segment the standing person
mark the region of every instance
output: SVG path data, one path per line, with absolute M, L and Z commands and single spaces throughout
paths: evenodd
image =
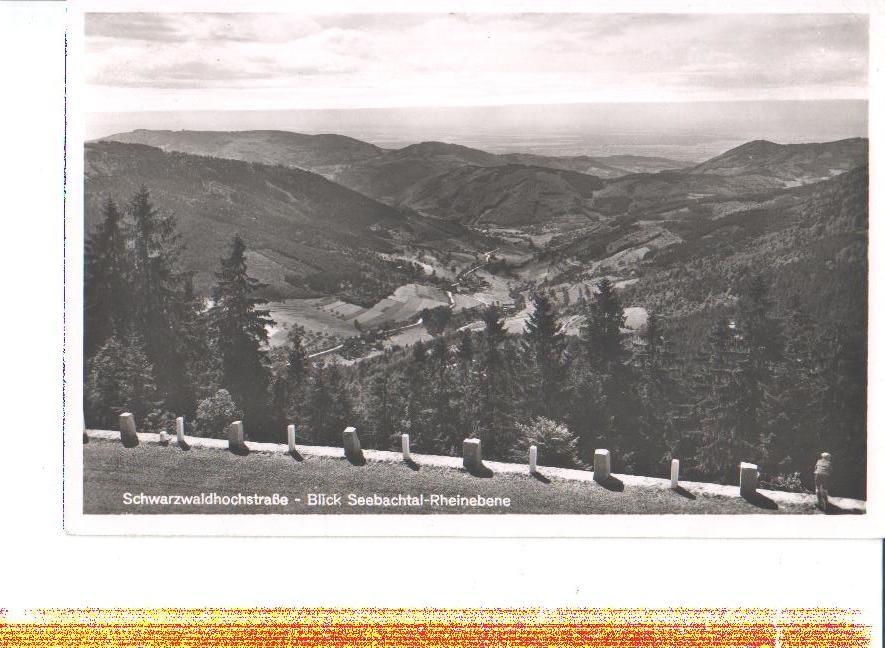
M 820 456 L 816 463 L 815 470 L 815 484 L 818 508 L 825 512 L 827 511 L 828 505 L 827 482 L 832 470 L 830 453 L 823 452 Z

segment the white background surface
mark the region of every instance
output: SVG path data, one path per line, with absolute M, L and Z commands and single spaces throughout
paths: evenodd
M 0 428 L 0 607 L 11 609 L 65 606 L 588 606 L 592 607 L 831 606 L 864 609 L 867 621 L 878 623 L 881 606 L 881 546 L 877 540 L 691 540 L 345 539 L 72 537 L 62 530 L 62 237 L 63 55 L 66 8 L 60 3 L 1 3 L 0 8 L 0 225 L 2 229 L 0 263 L 5 311 L 0 320 L 0 348 L 2 424 Z M 875 326 L 871 326 L 871 430 L 878 417 L 880 348 Z M 872 309 L 877 323 L 882 286 L 875 281 L 880 246 L 874 209 Z

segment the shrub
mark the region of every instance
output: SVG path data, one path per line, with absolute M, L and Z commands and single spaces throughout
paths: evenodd
M 127 411 L 133 414 L 140 430 L 147 415 L 159 406 L 153 374 L 153 367 L 148 360 L 141 340 L 136 337 L 124 338 L 112 337 L 100 348 L 89 362 L 85 388 L 85 411 L 87 425 L 117 429 L 119 414 Z
M 242 413 L 226 389 L 220 389 L 212 396 L 203 400 L 198 404 L 194 425 L 194 431 L 196 436 L 216 438 L 224 438 L 226 427 L 232 422 L 242 417 Z
M 565 425 L 544 417 L 538 417 L 527 424 L 517 423 L 517 448 L 511 459 L 518 461 L 525 461 L 530 445 L 536 445 L 538 449 L 538 461 L 545 465 L 569 468 L 582 468 L 585 464 L 579 459 L 577 437 L 569 431 Z
M 762 480 L 760 485 L 766 489 L 776 490 L 799 493 L 809 493 L 810 491 L 803 486 L 799 472 L 784 474 L 778 474 L 773 476 L 768 480 Z
M 164 431 L 171 435 L 175 435 L 175 425 L 174 421 L 175 417 L 169 412 L 164 410 L 153 410 L 145 416 L 143 425 L 141 427 L 142 431 L 146 432 L 157 433 Z

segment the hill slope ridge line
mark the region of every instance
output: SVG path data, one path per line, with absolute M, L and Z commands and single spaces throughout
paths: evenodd
M 741 495 L 737 486 L 679 480 L 679 484 L 697 494 L 741 499 Z M 538 471 L 546 477 L 554 477 L 568 481 L 593 482 L 593 471 L 545 466 L 538 464 Z M 411 453 L 412 458 L 417 464 L 459 470 L 463 468 L 463 458 L 457 457 Z M 757 490 L 777 503 L 786 504 L 806 504 L 813 505 L 816 501 L 815 495 L 763 489 Z M 617 473 L 617 478 L 627 486 L 650 488 L 670 489 L 670 479 L 624 474 Z M 297 448 L 301 455 L 322 458 L 344 458 L 343 447 L 303 445 L 299 444 Z M 528 465 L 484 460 L 483 464 L 496 474 L 528 474 Z M 364 449 L 363 453 L 366 461 L 384 463 L 402 463 L 401 452 Z M 187 442 L 191 447 L 228 451 L 228 440 L 188 436 Z M 246 441 L 249 452 L 286 454 L 289 450 L 287 444 L 280 444 Z M 828 499 L 839 507 L 866 510 L 866 503 L 862 500 L 832 496 Z M 120 441 L 120 432 L 112 430 L 90 430 L 86 431 L 88 439 Z M 141 443 L 160 444 L 160 434 L 139 432 L 137 436 Z M 173 436 L 170 446 L 175 444 Z

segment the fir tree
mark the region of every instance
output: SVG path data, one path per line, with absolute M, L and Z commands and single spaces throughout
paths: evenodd
M 512 405 L 511 377 L 510 370 L 503 349 L 506 337 L 503 316 L 498 306 L 493 304 L 482 311 L 484 327 L 481 336 L 481 348 L 478 371 L 477 408 L 478 434 L 483 443 L 484 453 L 491 458 L 500 458 L 510 449 L 515 432 L 510 424 L 510 412 Z
M 552 303 L 547 296 L 539 294 L 533 297 L 533 309 L 525 324 L 521 347 L 528 371 L 524 387 L 527 408 L 532 416 L 541 416 L 552 419 L 563 418 L 562 403 L 566 371 L 564 359 L 566 340 Z
M 458 422 L 459 437 L 476 437 L 479 431 L 478 420 L 478 397 L 475 365 L 475 350 L 473 342 L 474 336 L 468 328 L 460 332 L 458 343 L 455 353 L 459 370 L 459 377 L 455 395 L 455 407 L 458 417 Z
M 124 335 L 128 332 L 130 317 L 130 292 L 128 283 L 131 279 L 131 259 L 127 249 L 125 228 L 122 215 L 112 198 L 108 197 L 103 210 L 103 219 L 85 244 L 84 291 L 84 351 L 88 357 L 112 335 Z
M 718 319 L 709 335 L 710 357 L 708 367 L 702 378 L 707 387 L 706 396 L 702 404 L 702 435 L 698 459 L 698 466 L 704 474 L 733 483 L 737 480 L 738 464 L 742 461 L 760 461 L 762 453 L 762 435 L 758 425 L 758 397 L 749 366 L 748 352 L 744 344 L 744 338 L 735 321 L 723 316 Z
M 584 458 L 589 460 L 593 445 L 601 441 L 616 453 L 628 469 L 641 451 L 641 439 L 638 433 L 639 402 L 622 332 L 625 316 L 620 301 L 610 281 L 604 277 L 597 285 L 597 291 L 585 306 L 585 322 L 581 329 L 580 341 L 586 366 L 579 368 L 576 378 L 578 403 L 570 419 L 570 427 L 578 433 Z
M 213 290 L 213 305 L 209 312 L 213 332 L 221 359 L 222 385 L 240 406 L 251 425 L 260 430 L 267 425 L 267 401 L 266 396 L 269 379 L 266 352 L 264 348 L 268 341 L 267 326 L 274 324 L 269 317 L 269 311 L 257 307 L 267 302 L 255 296 L 256 292 L 265 286 L 248 274 L 245 256 L 246 245 L 238 234 L 234 236 L 229 256 L 221 260 L 221 270 L 216 273 L 216 284 Z
M 397 412 L 395 395 L 392 391 L 390 377 L 384 372 L 374 373 L 368 383 L 367 404 L 367 411 L 368 443 L 369 447 L 393 447 L 397 435 Z
M 431 384 L 434 386 L 429 395 L 428 430 L 437 443 L 447 454 L 456 451 L 461 440 L 457 424 L 457 414 L 453 406 L 454 392 L 454 387 L 449 364 L 450 358 L 450 351 L 446 340 L 441 337 L 435 337 L 430 346 L 430 357 L 432 365 L 430 369 Z
M 126 208 L 131 225 L 132 254 L 133 262 L 131 289 L 133 296 L 134 330 L 144 341 L 147 357 L 155 367 L 157 386 L 161 397 L 174 411 L 193 411 L 195 403 L 189 398 L 191 379 L 187 364 L 187 352 L 183 345 L 185 325 L 183 321 L 191 318 L 187 310 L 192 304 L 185 290 L 187 275 L 178 268 L 181 244 L 174 217 L 160 214 L 151 201 L 147 188 L 143 186 L 133 195 Z

